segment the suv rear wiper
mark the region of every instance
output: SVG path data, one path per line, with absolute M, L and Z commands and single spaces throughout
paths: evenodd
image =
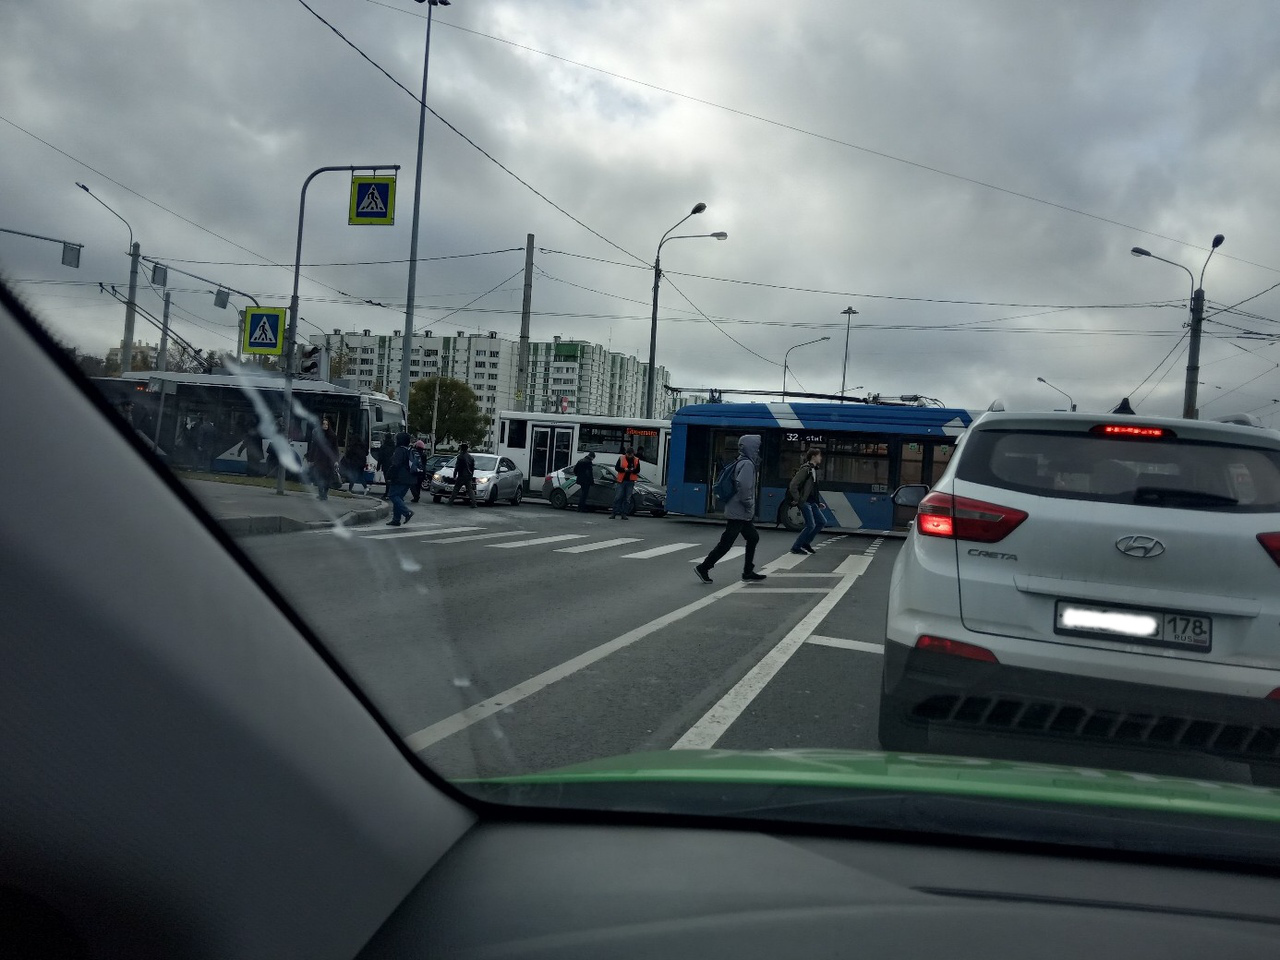
M 1145 504 L 1156 503 L 1165 504 L 1173 502 L 1188 506 L 1230 506 L 1238 504 L 1238 500 L 1232 497 L 1195 490 L 1145 486 L 1136 489 L 1133 500 L 1134 504 Z

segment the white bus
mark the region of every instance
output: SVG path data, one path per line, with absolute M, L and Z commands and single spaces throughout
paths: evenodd
M 570 467 L 588 452 L 595 452 L 597 462 L 612 466 L 625 447 L 632 446 L 641 462 L 642 475 L 665 486 L 670 436 L 670 421 L 639 418 L 617 418 L 583 415 L 503 411 L 498 414 L 497 453 L 514 461 L 526 478 L 526 495 L 541 497 L 544 478 L 554 471 Z

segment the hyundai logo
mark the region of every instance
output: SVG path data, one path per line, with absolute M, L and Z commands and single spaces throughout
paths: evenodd
M 1147 536 L 1131 535 L 1120 538 L 1116 542 L 1116 548 L 1125 555 L 1140 558 L 1151 558 L 1159 556 L 1165 552 L 1165 545 L 1157 539 Z

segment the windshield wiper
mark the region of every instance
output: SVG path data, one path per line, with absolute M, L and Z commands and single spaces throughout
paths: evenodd
M 1232 497 L 1195 490 L 1146 486 L 1137 488 L 1132 501 L 1136 504 L 1150 504 L 1155 503 L 1164 504 L 1175 503 L 1186 506 L 1232 506 L 1238 504 L 1238 500 Z

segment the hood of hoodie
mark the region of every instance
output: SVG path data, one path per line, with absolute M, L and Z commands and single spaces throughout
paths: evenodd
M 408 447 L 410 442 L 410 434 L 406 432 L 399 432 L 396 437 L 396 446 L 401 447 Z
M 760 450 L 762 441 L 760 435 L 744 435 L 739 440 L 739 455 L 747 457 L 757 464 L 760 462 Z

